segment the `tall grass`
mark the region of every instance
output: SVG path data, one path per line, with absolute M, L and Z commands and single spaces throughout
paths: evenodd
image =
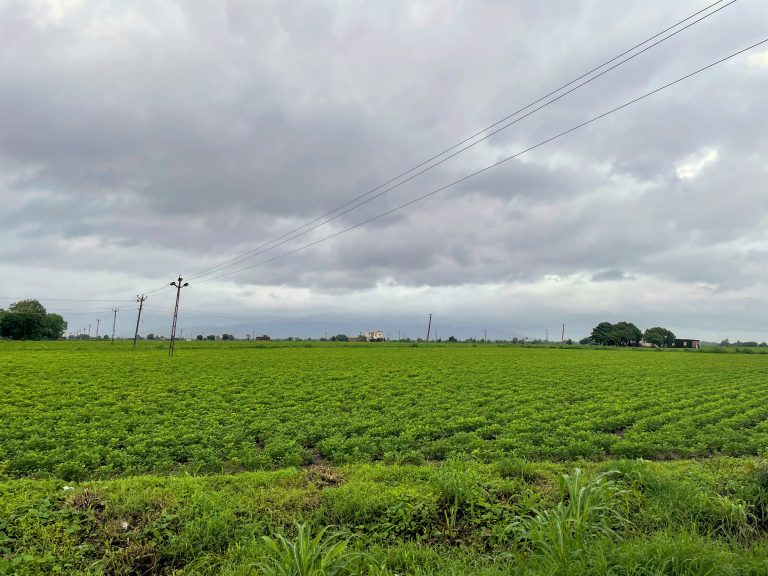
M 566 566 L 583 551 L 588 542 L 599 538 L 618 539 L 619 530 L 627 525 L 628 521 L 618 509 L 619 498 L 625 493 L 613 479 L 618 472 L 612 471 L 601 474 L 590 483 L 586 480 L 581 470 L 577 468 L 572 474 L 564 474 L 559 478 L 560 494 L 560 502 L 553 508 L 539 510 L 531 516 L 520 519 L 514 529 L 533 552 L 539 554 L 547 561 L 561 567 Z
M 351 536 L 343 532 L 329 532 L 329 527 L 322 528 L 313 536 L 307 524 L 298 524 L 296 538 L 291 539 L 280 533 L 274 537 L 264 536 L 263 540 L 266 550 L 266 557 L 261 561 L 253 565 L 257 572 L 266 576 L 343 576 L 360 573 L 360 568 L 366 556 L 350 549 Z

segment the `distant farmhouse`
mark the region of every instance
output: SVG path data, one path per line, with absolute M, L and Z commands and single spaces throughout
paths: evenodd
M 674 348 L 683 348 L 700 349 L 700 340 L 694 339 L 680 339 L 676 338 L 674 344 Z
M 263 336 L 256 336 L 254 339 L 258 341 L 269 341 L 271 340 L 270 336 L 266 335 L 261 335 Z
M 363 335 L 367 341 L 371 342 L 384 341 L 385 337 L 383 330 L 373 330 L 364 333 Z

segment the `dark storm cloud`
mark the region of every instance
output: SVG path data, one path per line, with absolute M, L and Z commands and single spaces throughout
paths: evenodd
M 105 274 L 105 285 L 127 276 L 139 283 L 165 277 L 170 269 L 199 270 L 257 246 L 374 187 L 704 5 L 699 2 L 483 2 L 456 1 L 375 3 L 286 2 L 112 3 L 58 0 L 0 3 L 0 176 L 2 258 L 16 280 L 33 270 L 86 270 Z M 768 278 L 758 263 L 768 248 L 768 207 L 763 95 L 768 91 L 768 61 L 742 57 L 425 201 L 315 247 L 231 277 L 239 285 L 279 286 L 337 295 L 385 285 L 451 287 L 514 284 L 546 287 L 547 278 L 566 278 L 597 308 L 600 292 L 619 280 L 625 287 L 653 281 L 720 291 L 758 290 Z M 755 0 L 741 0 L 715 16 L 434 170 L 317 230 L 241 264 L 251 265 L 341 230 L 516 152 L 761 38 L 768 7 Z

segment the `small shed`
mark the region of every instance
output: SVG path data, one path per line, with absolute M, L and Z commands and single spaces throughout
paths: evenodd
M 674 348 L 681 348 L 700 349 L 700 340 L 694 339 L 680 339 L 676 338 L 674 344 Z

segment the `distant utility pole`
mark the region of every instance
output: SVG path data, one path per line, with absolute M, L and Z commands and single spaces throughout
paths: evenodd
M 549 341 L 548 336 L 548 329 L 545 329 L 545 341 L 547 342 Z
M 487 343 L 487 329 L 484 329 L 484 340 L 483 338 L 484 343 Z
M 97 323 L 96 330 L 96 337 L 98 340 L 99 336 L 99 327 L 101 319 L 100 318 L 96 320 L 96 325 Z
M 88 336 L 90 339 L 91 325 L 89 322 L 88 329 Z
M 398 333 L 398 340 L 401 340 L 401 331 L 399 328 Z
M 116 315 L 119 310 L 118 308 L 112 308 L 113 314 L 114 314 L 113 319 L 112 335 L 111 342 L 113 345 L 115 336 L 116 319 Z
M 432 318 L 432 314 L 430 312 L 429 317 L 428 329 L 427 333 L 426 342 L 429 342 L 429 340 L 431 329 Z
M 182 283 L 183 279 L 180 275 L 177 280 L 169 284 L 177 288 L 177 294 L 176 298 L 173 318 L 169 351 L 169 356 L 172 356 L 174 352 L 175 342 L 175 336 L 177 323 L 178 311 L 180 295 L 180 290 L 184 287 L 186 287 L 190 284 L 186 283 Z
M 141 296 L 137 295 L 137 302 L 139 303 L 137 319 L 134 337 L 133 342 L 133 348 L 137 347 L 136 346 L 138 335 L 142 310 L 144 301 L 146 300 L 146 296 L 142 294 Z
M 562 327 L 561 340 L 561 344 L 564 343 L 565 324 L 563 322 Z

